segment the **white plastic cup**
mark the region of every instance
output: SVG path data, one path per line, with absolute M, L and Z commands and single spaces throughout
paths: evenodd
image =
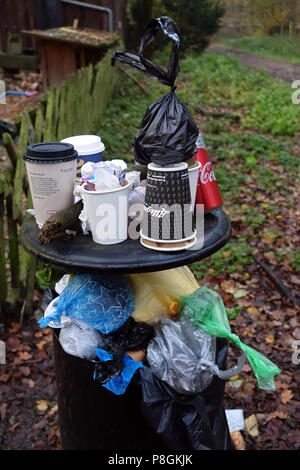
M 195 160 L 195 164 L 193 166 L 188 168 L 188 170 L 190 186 L 191 197 L 192 209 L 194 211 L 196 196 L 198 178 L 199 176 L 200 162 L 196 161 Z
M 87 162 L 91 162 L 96 163 L 102 160 L 102 155 L 105 147 L 99 136 L 93 135 L 77 135 L 79 136 L 74 136 L 63 139 L 61 142 L 64 142 L 72 144 L 78 153 L 77 172 L 77 177 L 81 177 L 81 166 Z
M 103 191 L 87 191 L 85 188 L 86 184 L 83 184 L 82 191 L 85 207 L 87 211 L 88 219 L 91 230 L 93 241 L 96 243 L 104 245 L 111 245 L 120 243 L 124 241 L 128 238 L 128 198 L 130 190 L 130 184 L 126 181 L 125 185 L 119 188 Z
M 76 175 L 77 153 L 72 145 L 65 143 L 55 142 L 30 144 L 23 157 L 26 163 L 26 169 L 28 177 L 37 224 L 41 226 L 48 220 L 50 216 L 63 209 L 71 208 L 74 203 L 73 189 Z

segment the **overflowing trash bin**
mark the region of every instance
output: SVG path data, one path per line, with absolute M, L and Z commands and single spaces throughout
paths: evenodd
M 74 136 L 59 143 L 42 143 L 29 146 L 24 156 L 30 177 L 37 226 L 25 225 L 26 248 L 53 266 L 69 266 L 68 274 L 57 272 L 49 266 L 36 274 L 45 292 L 43 303 L 44 315 L 38 322 L 42 328 L 49 326 L 53 329 L 56 375 L 62 445 L 64 449 L 230 450 L 232 446 L 222 402 L 226 380 L 238 374 L 248 359 L 261 389 L 274 390 L 274 376 L 280 372 L 276 365 L 244 343 L 231 331 L 226 309 L 220 295 L 207 287 L 200 286 L 187 265 L 187 260 L 199 260 L 219 250 L 230 238 L 230 223 L 221 208 L 222 201 L 208 157 L 203 167 L 199 153 L 199 130 L 191 114 L 175 94 L 180 39 L 176 23 L 167 16 L 152 20 L 142 37 L 138 56 L 117 51 L 111 60 L 125 63 L 170 87 L 171 91 L 149 106 L 133 143 L 133 153 L 136 162 L 145 166 L 128 169 L 125 161 L 106 161 L 102 154 L 106 146 L 94 136 Z M 173 44 L 167 72 L 147 59 L 142 53 L 160 30 Z M 203 246 L 197 247 L 197 227 L 194 223 L 197 185 L 205 185 L 210 180 L 213 185 L 203 195 L 206 228 Z M 243 352 L 234 366 L 227 368 L 228 339 Z M 137 215 L 136 201 L 141 205 L 138 238 L 130 239 L 129 221 Z M 67 257 L 77 243 L 79 261 Z M 76 179 L 76 165 L 81 177 Z M 93 148 L 87 142 L 97 142 Z
M 226 380 L 241 372 L 247 357 L 257 378 L 259 387 L 266 390 L 274 390 L 274 376 L 280 372 L 276 365 L 252 348 L 242 343 L 238 337 L 231 332 L 225 307 L 219 294 L 206 287 L 199 287 L 188 267 L 179 268 L 155 273 L 133 274 L 126 276 L 111 276 L 83 274 L 65 276 L 55 284 L 56 297 L 49 303 L 39 324 L 43 327 L 50 325 L 54 330 L 56 355 L 64 357 L 63 362 L 73 362 L 72 373 L 78 368 L 71 385 L 64 382 L 70 380 L 66 365 L 62 368 L 66 376 L 62 381 L 67 389 L 71 386 L 70 403 L 78 394 L 86 394 L 85 402 L 80 405 L 84 409 L 91 402 L 90 393 L 98 390 L 100 402 L 97 407 L 112 406 L 110 428 L 114 423 L 116 414 L 114 407 L 120 396 L 125 404 L 132 394 L 140 396 L 136 402 L 127 404 L 135 418 L 139 416 L 151 437 L 149 443 L 160 448 L 179 450 L 230 449 L 231 443 L 225 414 L 222 403 Z M 144 284 L 137 289 L 135 282 L 143 278 L 145 282 L 152 280 L 152 292 L 145 291 L 147 301 L 143 313 L 139 295 L 137 305 L 131 285 L 135 286 L 136 293 Z M 226 362 L 228 346 L 228 338 L 243 351 L 235 366 L 227 369 Z M 90 375 L 87 388 L 74 390 L 76 381 L 80 382 L 83 367 Z M 76 429 L 70 424 L 66 439 L 68 444 Z M 138 306 L 139 315 L 144 314 L 144 321 L 133 319 Z M 150 298 L 154 301 L 155 315 L 149 312 Z M 118 420 L 124 422 L 128 409 L 124 410 Z M 66 390 L 60 390 L 61 400 L 66 401 Z M 113 438 L 112 446 L 126 445 L 126 438 L 122 445 Z M 171 278 L 177 279 L 176 290 L 172 288 Z M 97 447 L 106 441 L 99 437 Z M 61 369 L 62 363 L 56 360 L 57 368 Z M 160 297 L 161 304 L 157 303 L 155 296 Z M 73 448 L 82 448 L 79 443 Z M 138 434 L 136 429 L 131 438 Z M 73 441 L 66 447 L 75 445 Z

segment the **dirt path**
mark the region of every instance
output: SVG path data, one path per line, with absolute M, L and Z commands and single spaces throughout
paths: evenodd
M 219 45 L 213 44 L 209 46 L 208 51 L 217 52 L 227 55 L 228 54 L 236 56 L 243 64 L 254 69 L 258 70 L 262 68 L 266 69 L 268 76 L 285 81 L 290 83 L 296 80 L 300 80 L 300 65 L 296 65 L 281 61 L 277 60 L 269 59 L 251 54 L 250 53 L 237 51 L 225 48 Z

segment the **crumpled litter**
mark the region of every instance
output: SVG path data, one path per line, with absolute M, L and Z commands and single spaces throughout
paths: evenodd
M 65 352 L 74 356 L 89 360 L 95 360 L 97 356 L 96 353 L 96 349 L 101 347 L 103 342 L 101 335 L 98 330 L 94 329 L 84 322 L 66 317 L 68 318 L 68 322 L 64 323 L 59 335 L 59 341 Z
M 214 375 L 218 376 L 221 380 L 226 380 L 238 374 L 244 366 L 246 357 L 243 354 L 238 360 L 238 365 L 226 370 L 220 370 L 216 363 L 216 338 L 193 326 L 192 322 L 188 318 L 183 318 L 178 321 L 174 321 L 169 318 L 163 318 L 155 328 L 155 336 L 148 346 L 147 351 L 147 360 L 150 368 L 154 375 L 165 382 L 177 392 L 184 395 L 200 393 L 209 386 L 212 381 Z
M 132 365 L 128 358 L 125 360 L 126 353 L 131 351 L 145 351 L 149 343 L 152 339 L 154 335 L 154 331 L 153 327 L 145 323 L 139 322 L 135 322 L 132 317 L 129 317 L 125 324 L 116 331 L 106 335 L 102 335 L 102 345 L 101 347 L 105 352 L 96 353 L 101 360 L 95 363 L 94 379 L 96 383 L 102 385 L 119 376 L 122 372 L 125 365 L 130 365 L 130 369 L 132 372 Z M 123 387 L 125 382 L 128 384 L 132 378 L 126 382 L 125 377 L 129 378 L 126 371 L 118 383 L 120 387 Z M 109 357 L 106 353 L 110 353 Z M 133 361 L 137 362 L 141 361 Z
M 144 179 L 144 183 L 142 180 L 141 184 L 133 188 L 130 192 L 128 198 L 128 212 L 130 219 L 134 219 L 139 211 L 141 219 L 142 220 L 144 205 L 146 189 L 146 182 Z M 126 180 L 127 178 L 127 173 L 126 175 Z
M 185 395 L 179 394 L 167 384 L 157 378 L 145 363 L 145 367 L 139 370 L 143 399 L 141 406 L 143 415 L 148 423 L 169 448 L 177 450 L 225 450 L 232 449 L 232 445 L 224 411 L 222 404 L 224 395 L 225 382 L 214 375 L 211 385 L 202 392 L 192 395 Z M 217 338 L 217 344 L 216 363 L 221 370 L 225 367 L 228 347 L 226 340 Z
M 83 321 L 105 334 L 111 333 L 121 327 L 132 313 L 134 309 L 134 297 L 129 283 L 125 277 L 121 276 L 112 276 L 97 274 L 79 274 L 74 277 L 63 291 L 51 304 L 54 309 L 52 313 L 39 320 L 40 327 L 46 327 L 52 321 L 61 324 L 62 315 L 79 320 Z
M 247 358 L 257 379 L 259 387 L 264 390 L 275 390 L 275 385 L 274 376 L 282 372 L 275 364 L 253 348 L 243 343 L 237 335 L 232 333 L 228 319 L 226 314 L 226 310 L 221 297 L 218 293 L 204 286 L 202 286 L 190 295 L 181 297 L 180 308 L 182 317 L 188 318 L 192 321 L 193 325 L 200 328 L 209 335 L 229 339 L 243 351 L 247 354 Z
M 200 286 L 188 266 L 180 267 L 156 272 L 133 274 L 126 275 L 132 287 L 135 299 L 135 309 L 132 315 L 135 320 L 145 322 L 152 324 L 156 323 L 160 318 L 168 316 L 173 317 L 179 314 L 179 307 L 180 297 L 184 295 L 188 295 L 194 292 Z
M 124 394 L 136 370 L 143 367 L 142 362 L 138 362 L 132 359 L 128 354 L 124 354 L 124 356 L 122 359 L 123 364 L 123 368 L 120 374 L 110 379 L 101 385 L 116 395 Z M 105 363 L 109 363 L 114 360 L 114 356 L 106 351 L 101 349 L 97 349 L 96 353 L 101 362 Z M 96 369 L 95 371 L 95 378 L 96 376 Z

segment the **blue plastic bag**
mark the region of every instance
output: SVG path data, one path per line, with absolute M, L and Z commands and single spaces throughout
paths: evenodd
M 135 309 L 134 296 L 129 283 L 125 277 L 121 276 L 117 276 L 109 277 L 105 275 L 95 274 L 79 274 L 71 281 L 59 296 L 54 304 L 56 310 L 51 314 L 39 320 L 38 324 L 42 327 L 46 327 L 51 320 L 59 322 L 62 314 L 71 318 L 83 321 L 98 330 L 103 334 L 107 334 L 117 330 L 123 325 Z
M 115 394 L 115 395 L 119 395 L 124 394 L 136 370 L 143 367 L 142 361 L 141 363 L 132 359 L 128 354 L 124 354 L 123 360 L 124 366 L 122 371 L 119 376 L 113 378 L 106 382 L 101 385 Z M 100 349 L 96 349 L 96 353 L 101 362 L 105 362 L 113 360 L 114 356 L 108 352 L 104 350 Z

